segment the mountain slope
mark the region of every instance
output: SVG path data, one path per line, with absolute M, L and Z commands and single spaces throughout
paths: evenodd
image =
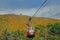
M 29 16 L 17 15 L 10 14 L 6 15 L 0 15 L 0 30 L 4 30 L 6 27 L 9 31 L 16 30 L 22 30 L 27 28 L 27 25 L 26 25 L 28 21 Z M 31 22 L 30 23 L 31 26 L 42 25 L 46 26 L 48 24 L 46 23 L 51 23 L 60 22 L 60 20 L 48 18 L 38 17 L 33 17 Z

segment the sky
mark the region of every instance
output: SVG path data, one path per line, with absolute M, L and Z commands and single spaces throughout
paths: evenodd
M 0 15 L 4 14 L 2 15 L 7 14 L 14 14 L 18 15 L 23 14 L 24 15 L 33 16 L 34 14 L 41 5 L 45 0 L 0 0 Z M 55 18 L 60 19 L 60 0 L 47 0 L 47 1 L 43 7 L 41 8 L 35 16 L 38 17 L 42 17 Z

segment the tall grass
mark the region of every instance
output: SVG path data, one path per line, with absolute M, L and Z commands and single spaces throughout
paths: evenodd
M 39 25 L 35 26 L 36 32 L 36 36 L 31 40 L 60 40 L 60 23 L 55 23 L 53 24 L 49 23 L 46 27 L 42 25 Z M 3 32 L 2 36 L 0 36 L 0 40 L 29 40 L 29 38 L 27 38 L 25 34 L 26 30 L 21 30 L 23 31 L 18 30 L 12 31 L 11 32 L 7 31 L 7 27 Z

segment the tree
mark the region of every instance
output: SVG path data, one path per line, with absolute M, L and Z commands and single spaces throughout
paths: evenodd
M 47 26 L 49 31 L 48 32 L 53 35 L 57 35 L 55 34 L 60 35 L 60 30 L 59 32 L 60 28 L 60 23 L 56 23 L 52 24 L 48 24 Z
M 48 34 L 52 35 L 50 36 L 54 38 L 51 39 L 58 40 L 59 40 L 60 34 L 60 23 L 59 22 L 57 23 L 51 24 L 50 22 L 47 26 L 48 32 Z

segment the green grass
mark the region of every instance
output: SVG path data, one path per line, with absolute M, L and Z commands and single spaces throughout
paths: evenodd
M 32 40 L 46 40 L 44 39 L 48 40 L 46 39 L 54 40 L 60 40 L 60 35 L 59 37 L 60 33 L 60 30 L 59 32 L 60 29 L 59 30 L 60 27 L 60 23 L 57 23 L 53 24 L 48 24 L 46 28 L 42 25 L 35 26 L 36 32 L 37 32 L 36 35 Z M 23 31 L 17 30 L 9 32 L 8 31 L 6 28 L 3 32 L 3 34 L 0 38 L 0 40 L 28 40 L 28 39 L 25 34 L 26 30 L 21 30 Z M 57 25 L 56 26 L 56 24 L 57 24 Z M 58 26 L 58 24 L 59 24 L 59 25 Z M 52 28 L 53 28 L 53 29 L 52 30 Z M 53 31 L 55 32 L 52 32 Z M 56 34 L 57 33 L 59 34 Z M 57 38 L 58 39 L 56 39 L 56 38 Z

